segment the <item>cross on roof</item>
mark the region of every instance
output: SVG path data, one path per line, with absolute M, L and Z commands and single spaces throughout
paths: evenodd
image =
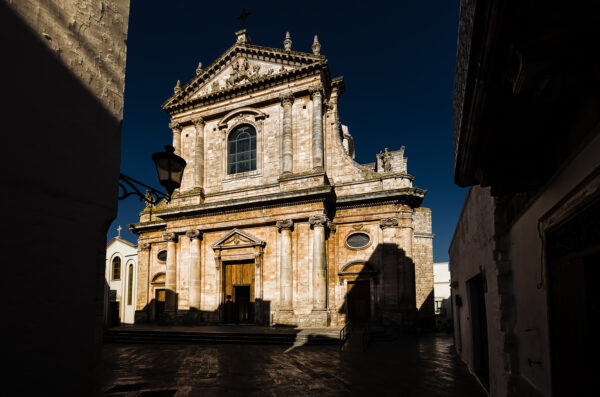
M 121 232 L 122 228 L 119 224 L 118 228 L 117 226 L 118 236 L 116 236 L 120 238 L 121 236 Z
M 240 20 L 241 20 L 243 24 L 243 29 L 247 28 L 246 27 L 246 20 L 249 15 L 251 15 L 252 14 L 244 9 L 243 7 L 241 15 L 236 18 Z

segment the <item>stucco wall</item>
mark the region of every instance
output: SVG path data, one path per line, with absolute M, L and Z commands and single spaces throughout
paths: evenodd
M 494 391 L 495 395 L 503 395 L 506 391 L 506 382 L 504 364 L 504 350 L 502 333 L 500 329 L 499 297 L 496 268 L 493 255 L 494 245 L 494 218 L 495 204 L 488 188 L 472 187 L 468 191 L 449 251 L 453 301 L 454 330 L 457 352 L 473 372 L 473 337 L 470 319 L 470 305 L 468 297 L 467 281 L 483 271 L 486 275 L 487 291 L 485 298 L 487 319 L 489 364 L 490 372 L 490 390 Z M 456 307 L 456 294 L 462 299 L 462 307 Z

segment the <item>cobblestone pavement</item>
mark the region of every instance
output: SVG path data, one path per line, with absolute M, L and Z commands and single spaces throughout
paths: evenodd
M 365 353 L 360 348 L 341 352 L 337 346 L 304 346 L 294 347 L 275 345 L 200 344 L 162 345 L 105 344 L 103 350 L 104 365 L 103 388 L 106 396 L 139 396 L 172 397 L 195 396 L 301 396 L 305 395 L 326 396 L 480 396 L 486 395 L 454 352 L 452 337 L 445 335 L 403 336 L 399 340 L 373 343 Z

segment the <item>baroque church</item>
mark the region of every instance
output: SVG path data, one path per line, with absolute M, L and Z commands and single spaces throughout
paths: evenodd
M 245 323 L 307 327 L 341 327 L 349 321 L 356 323 L 372 321 L 406 327 L 434 321 L 431 210 L 420 207 L 426 191 L 413 186 L 414 177 L 408 174 L 404 149 L 379 153 L 371 164 L 355 163 L 354 144 L 348 128 L 339 121 L 338 100 L 345 90 L 343 77 L 331 78 L 327 59 L 320 53 L 321 45 L 315 35 L 311 53 L 295 52 L 288 33 L 281 50 L 253 45 L 245 29 L 236 33 L 237 41 L 206 69 L 199 65 L 195 77 L 184 86 L 178 81 L 173 94 L 161 107 L 170 115 L 174 151 L 187 161 L 181 185 L 170 200 L 143 209 L 139 222 L 128 227 L 139 236 L 135 321 L 174 324 Z

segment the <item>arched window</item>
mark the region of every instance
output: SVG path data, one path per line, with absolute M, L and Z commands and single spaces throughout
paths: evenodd
M 120 257 L 115 257 L 112 262 L 112 279 L 115 280 L 119 280 L 121 279 L 120 274 L 121 276 L 121 261 Z
M 228 174 L 234 174 L 256 170 L 256 130 L 250 125 L 244 124 L 235 128 L 230 134 L 228 138 L 228 160 L 227 164 L 228 170 Z
M 130 264 L 128 268 L 128 292 L 127 305 L 132 305 L 133 295 L 133 283 L 134 271 L 133 264 Z

